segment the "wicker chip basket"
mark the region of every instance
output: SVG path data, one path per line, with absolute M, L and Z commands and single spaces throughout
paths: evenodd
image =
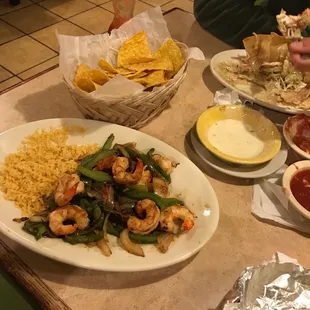
M 142 93 L 111 103 L 101 99 L 96 99 L 80 94 L 75 88 L 71 86 L 64 80 L 75 103 L 85 118 L 103 121 L 117 124 L 137 129 L 142 127 L 159 114 L 168 106 L 170 101 L 177 91 L 180 85 L 186 76 L 188 68 L 188 61 L 182 74 L 172 82 L 171 82 L 165 87 L 149 92 L 146 91 Z M 186 55 L 187 46 L 181 43 L 176 42 L 184 54 Z

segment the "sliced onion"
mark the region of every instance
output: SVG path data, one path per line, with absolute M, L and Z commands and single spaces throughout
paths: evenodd
M 39 223 L 44 222 L 42 223 L 48 222 L 48 218 L 45 216 L 34 215 L 34 216 L 29 217 L 29 221 L 35 223 Z
M 162 197 L 167 197 L 168 193 L 168 183 L 164 180 L 160 178 L 156 177 L 153 177 L 153 182 L 152 180 L 153 188 L 154 193 Z
M 170 233 L 166 233 L 161 235 L 157 238 L 157 246 L 160 252 L 165 253 L 167 252 L 170 245 L 173 240 L 174 242 L 174 239 L 175 235 Z
M 135 255 L 145 257 L 144 252 L 142 248 L 139 244 L 133 243 L 130 239 L 128 233 L 129 233 L 128 229 L 125 229 L 121 232 L 120 237 L 120 241 L 125 250 L 126 250 L 130 253 Z
M 97 245 L 100 250 L 101 250 L 102 254 L 108 257 L 109 256 L 113 253 L 112 252 L 108 244 L 104 238 L 102 239 L 98 241 L 97 240 Z

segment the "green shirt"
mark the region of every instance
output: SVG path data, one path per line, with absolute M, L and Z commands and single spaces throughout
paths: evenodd
M 278 32 L 276 19 L 276 15 L 280 12 L 282 8 L 289 14 L 299 14 L 309 6 L 309 0 L 194 0 L 194 11 L 196 19 L 201 26 L 215 36 L 228 44 L 238 48 L 243 48 L 242 40 L 247 37 L 252 35 L 254 32 L 260 34 L 269 34 L 272 32 Z M 304 32 L 304 36 L 310 36 L 310 27 Z

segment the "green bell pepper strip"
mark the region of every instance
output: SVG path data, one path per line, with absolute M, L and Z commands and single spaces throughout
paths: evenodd
M 161 211 L 165 210 L 168 207 L 174 205 L 185 205 L 183 204 L 185 203 L 178 199 L 174 198 L 163 198 L 156 194 L 147 192 L 142 192 L 131 190 L 127 190 L 129 191 L 125 191 L 121 194 L 123 195 L 130 198 L 139 200 L 148 199 L 154 201 L 157 206 L 161 209 Z
M 107 139 L 102 148 L 102 149 L 109 150 L 111 149 L 113 142 L 115 137 L 114 134 L 110 134 L 110 135 Z
M 140 235 L 134 234 L 131 232 L 129 232 L 129 238 L 133 241 L 144 244 L 152 244 L 157 243 L 157 240 L 158 236 L 162 233 L 158 232 L 155 232 L 149 235 Z M 112 235 L 118 237 L 120 236 L 120 232 L 124 229 L 120 227 L 116 227 L 109 222 L 107 224 L 107 232 Z
M 109 151 L 111 149 L 114 138 L 114 136 L 115 135 L 111 134 L 106 141 L 101 149 L 95 153 L 87 156 L 82 159 L 80 163 L 80 165 L 84 166 L 89 169 L 91 169 L 96 165 L 99 160 L 105 158 L 103 157 L 107 156 L 111 154 L 106 152 Z
M 79 165 L 77 170 L 82 174 L 87 177 L 89 177 L 89 178 L 99 182 L 112 182 L 113 180 L 113 179 L 108 173 L 100 171 L 96 171 L 88 169 L 86 167 Z
M 93 233 L 91 233 L 87 235 L 68 235 L 64 236 L 64 241 L 69 243 L 73 245 L 80 243 L 85 243 L 96 242 L 104 238 L 104 233 L 105 232 L 101 231 L 97 233 L 99 234 Z
M 142 185 L 135 184 L 131 185 L 127 185 L 127 188 L 131 190 L 134 190 L 140 192 L 148 192 L 148 187 L 146 185 Z
M 150 149 L 147 155 L 139 152 L 135 150 L 129 148 L 125 148 L 126 150 L 129 154 L 131 156 L 140 158 L 143 162 L 143 164 L 147 166 L 150 171 L 151 171 L 153 175 L 157 173 L 167 180 L 170 184 L 171 180 L 171 176 L 166 173 L 163 170 L 153 159 L 151 156 L 152 153 L 153 155 L 154 149 Z
M 103 149 L 94 154 L 92 158 L 83 165 L 84 167 L 88 169 L 92 169 L 96 166 L 98 162 L 106 157 L 110 156 L 111 155 L 116 154 L 116 152 L 112 150 L 109 150 Z

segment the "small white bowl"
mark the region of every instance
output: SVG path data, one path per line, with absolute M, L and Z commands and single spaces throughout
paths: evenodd
M 291 138 L 290 132 L 288 128 L 288 120 L 284 123 L 283 130 L 283 135 L 286 141 L 289 146 L 290 147 L 299 155 L 303 158 L 308 159 L 310 160 L 310 154 L 306 152 L 301 149 L 292 141 L 292 136 Z
M 292 179 L 297 172 L 304 170 L 310 170 L 310 160 L 303 160 L 305 161 L 301 161 L 294 163 L 287 168 L 283 176 L 282 183 L 282 187 L 283 185 L 284 192 L 292 206 L 305 217 L 310 220 L 310 211 L 309 211 L 302 206 L 296 199 L 292 193 L 290 184 Z

